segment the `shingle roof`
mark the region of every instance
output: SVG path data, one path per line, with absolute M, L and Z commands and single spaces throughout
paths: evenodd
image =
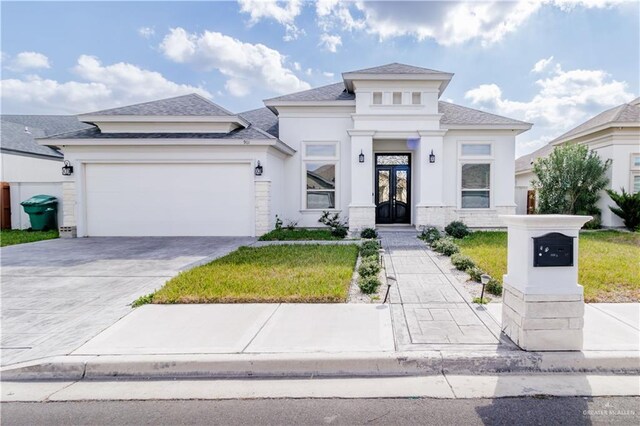
M 340 82 L 324 86 L 303 91 L 268 99 L 264 102 L 273 101 L 330 101 L 355 100 L 355 94 L 347 92 L 345 88 L 344 83 Z
M 167 133 L 163 132 L 145 133 L 132 133 L 128 132 L 118 133 L 102 133 L 97 127 L 58 135 L 48 138 L 53 140 L 60 139 L 157 139 L 273 139 L 273 137 L 255 126 L 250 126 L 246 128 L 237 129 L 227 133 L 195 133 L 191 132 L 179 133 Z
M 442 113 L 441 124 L 448 125 L 532 125 L 529 123 L 493 114 L 443 101 L 439 101 L 438 105 L 439 113 Z
M 128 115 L 153 116 L 231 116 L 235 114 L 197 94 L 191 94 L 132 105 L 104 110 L 88 113 L 82 115 L 103 115 L 107 116 Z
M 409 65 L 398 63 L 391 63 L 389 64 L 354 71 L 350 71 L 344 74 L 448 74 L 444 72 L 426 68 Z
M 532 169 L 532 162 L 538 158 L 548 156 L 559 143 L 568 141 L 573 137 L 589 130 L 599 128 L 608 124 L 617 123 L 637 123 L 640 127 L 640 98 L 636 98 L 631 102 L 614 107 L 599 114 L 588 120 L 551 141 L 546 145 L 533 152 L 520 157 L 515 161 L 515 172 L 522 172 Z
M 35 138 L 41 138 L 65 132 L 81 130 L 82 129 L 92 128 L 93 126 L 81 122 L 74 116 L 44 115 L 1 115 L 0 137 L 2 150 L 11 152 L 42 155 L 52 157 L 61 158 L 62 154 L 54 148 L 40 145 L 35 141 Z
M 254 126 L 262 130 L 275 137 L 279 137 L 279 126 L 278 117 L 269 109 L 265 107 L 240 113 L 239 115 Z
M 638 123 L 640 126 L 640 105 L 638 104 L 640 97 L 630 102 L 620 105 L 605 111 L 588 120 L 551 141 L 551 144 L 567 140 L 583 132 L 613 123 Z

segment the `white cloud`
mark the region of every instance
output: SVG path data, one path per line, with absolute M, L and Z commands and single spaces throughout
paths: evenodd
M 323 72 L 322 75 L 328 78 L 332 78 L 336 75 L 332 72 Z
M 306 75 L 308 76 L 312 76 L 313 72 L 312 68 L 307 68 L 305 72 Z
M 240 8 L 240 12 L 250 14 L 250 24 L 254 24 L 264 19 L 272 19 L 279 23 L 285 27 L 285 36 L 282 38 L 286 41 L 292 41 L 305 33 L 296 27 L 295 22 L 296 17 L 300 15 L 302 8 L 302 0 L 289 0 L 285 1 L 269 0 L 238 0 Z
M 148 39 L 155 35 L 155 31 L 154 28 L 150 27 L 140 27 L 138 30 L 138 34 L 142 37 L 146 39 Z
M 118 63 L 104 66 L 97 57 L 81 55 L 72 71 L 83 80 L 62 82 L 33 75 L 23 79 L 7 79 L 0 81 L 0 92 L 4 111 L 15 113 L 48 113 L 52 114 L 89 112 L 96 110 L 186 94 L 195 92 L 207 97 L 211 97 L 210 93 L 201 88 L 169 81 L 158 72 L 143 69 L 129 63 Z
M 306 82 L 301 80 L 288 68 L 284 66 L 285 56 L 274 50 L 262 44 L 245 43 L 217 32 L 206 31 L 200 34 L 188 33 L 182 28 L 173 28 L 164 38 L 159 48 L 166 57 L 175 62 L 189 64 L 206 71 L 217 70 L 227 78 L 225 87 L 231 95 L 240 97 L 245 96 L 254 88 L 267 89 L 279 94 L 299 91 L 309 89 L 310 85 Z
M 383 40 L 396 37 L 409 36 L 421 41 L 429 38 L 444 46 L 460 44 L 475 40 L 486 46 L 500 41 L 508 34 L 515 31 L 544 5 L 556 6 L 567 13 L 577 7 L 594 8 L 611 7 L 625 2 L 625 0 L 541 0 L 452 2 L 410 1 L 397 2 L 385 1 L 370 1 L 340 2 L 336 0 L 319 0 L 316 4 L 316 12 L 319 27 L 325 31 L 336 28 L 343 30 L 363 30 Z
M 548 57 L 550 58 L 544 58 L 540 60 L 536 63 L 531 71 L 532 72 L 536 73 L 540 73 L 544 71 L 553 61 L 553 56 Z
M 9 61 L 9 65 L 5 68 L 15 71 L 21 71 L 37 69 L 47 69 L 51 67 L 47 56 L 41 53 L 30 51 L 26 51 L 17 54 L 14 58 Z M 3 62 L 7 59 L 3 56 Z
M 320 41 L 318 45 L 328 51 L 333 53 L 337 52 L 337 48 L 342 45 L 342 41 L 340 36 L 336 35 L 332 35 L 324 33 L 320 37 Z
M 588 70 L 578 69 L 566 71 L 558 64 L 549 70 L 548 75 L 536 81 L 538 92 L 529 100 L 517 101 L 506 98 L 498 84 L 483 84 L 466 92 L 465 97 L 473 104 L 493 111 L 500 114 L 534 123 L 534 131 L 526 136 L 524 141 L 537 147 L 544 142 L 556 137 L 603 110 L 613 107 L 633 99 L 634 95 L 628 91 L 628 83 L 614 79 L 605 70 Z M 531 137 L 537 138 L 531 141 Z
M 293 66 L 296 71 L 300 71 L 301 70 L 301 66 L 299 62 L 293 62 Z

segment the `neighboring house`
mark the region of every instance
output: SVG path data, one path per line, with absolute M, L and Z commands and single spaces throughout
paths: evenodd
M 439 101 L 453 74 L 400 64 L 391 64 L 342 74 L 342 82 L 263 101 L 266 107 L 238 114 L 233 113 L 195 94 L 80 115 L 79 119 L 96 127 L 40 140 L 40 144 L 56 144 L 74 167 L 74 174 L 64 180 L 64 226 L 77 226 L 77 236 L 182 235 L 261 235 L 274 227 L 275 215 L 307 227 L 317 226 L 322 211 L 340 212 L 352 231 L 383 224 L 435 225 L 441 227 L 458 218 L 473 227 L 502 227 L 498 215 L 515 213 L 513 178 L 516 136 L 530 128 L 531 124 L 445 102 Z
M 538 158 L 548 156 L 557 145 L 573 143 L 584 144 L 597 153 L 603 159 L 611 159 L 612 163 L 608 173 L 609 183 L 608 188 L 618 191 L 623 188 L 628 192 L 640 192 L 640 97 L 634 100 L 605 111 L 599 114 L 553 140 L 547 145 L 530 154 L 521 157 L 516 160 L 516 202 L 518 206 L 517 214 L 525 214 L 535 209 L 535 193 L 532 188 L 531 182 L 535 177 L 532 169 L 534 161 Z M 623 227 L 623 221 L 609 210 L 608 206 L 614 204 L 604 191 L 598 205 L 602 213 L 602 226 L 607 227 Z
M 3 226 L 18 229 L 30 228 L 29 216 L 24 213 L 20 203 L 34 195 L 43 194 L 55 196 L 62 202 L 62 181 L 61 170 L 63 157 L 60 151 L 52 147 L 39 145 L 35 139 L 54 135 L 60 133 L 87 128 L 91 126 L 81 122 L 74 116 L 36 115 L 0 115 L 0 181 L 9 186 L 10 203 L 3 207 L 3 213 L 9 213 L 5 208 L 10 208 L 10 213 L 3 220 Z M 58 219 L 62 219 L 61 211 Z

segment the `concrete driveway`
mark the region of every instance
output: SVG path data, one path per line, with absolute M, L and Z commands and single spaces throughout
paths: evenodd
M 1 364 L 6 365 L 53 355 L 68 354 L 131 311 L 130 303 L 137 298 L 158 288 L 178 272 L 227 254 L 240 246 L 254 243 L 254 238 L 210 237 L 146 237 L 142 238 L 101 238 L 59 239 L 7 247 L 0 249 L 2 270 L 0 274 L 2 281 L 0 297 L 2 326 L 1 331 Z

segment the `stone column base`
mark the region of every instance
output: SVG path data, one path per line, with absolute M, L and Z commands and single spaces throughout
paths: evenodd
M 349 231 L 353 234 L 358 233 L 362 230 L 366 228 L 375 228 L 375 206 L 349 206 Z
M 255 181 L 255 235 L 259 237 L 268 232 L 272 229 L 271 222 L 271 181 Z
M 509 284 L 503 284 L 502 330 L 513 342 L 526 351 L 578 351 L 583 349 L 584 302 L 582 293 L 545 295 L 539 294 L 524 294 Z

